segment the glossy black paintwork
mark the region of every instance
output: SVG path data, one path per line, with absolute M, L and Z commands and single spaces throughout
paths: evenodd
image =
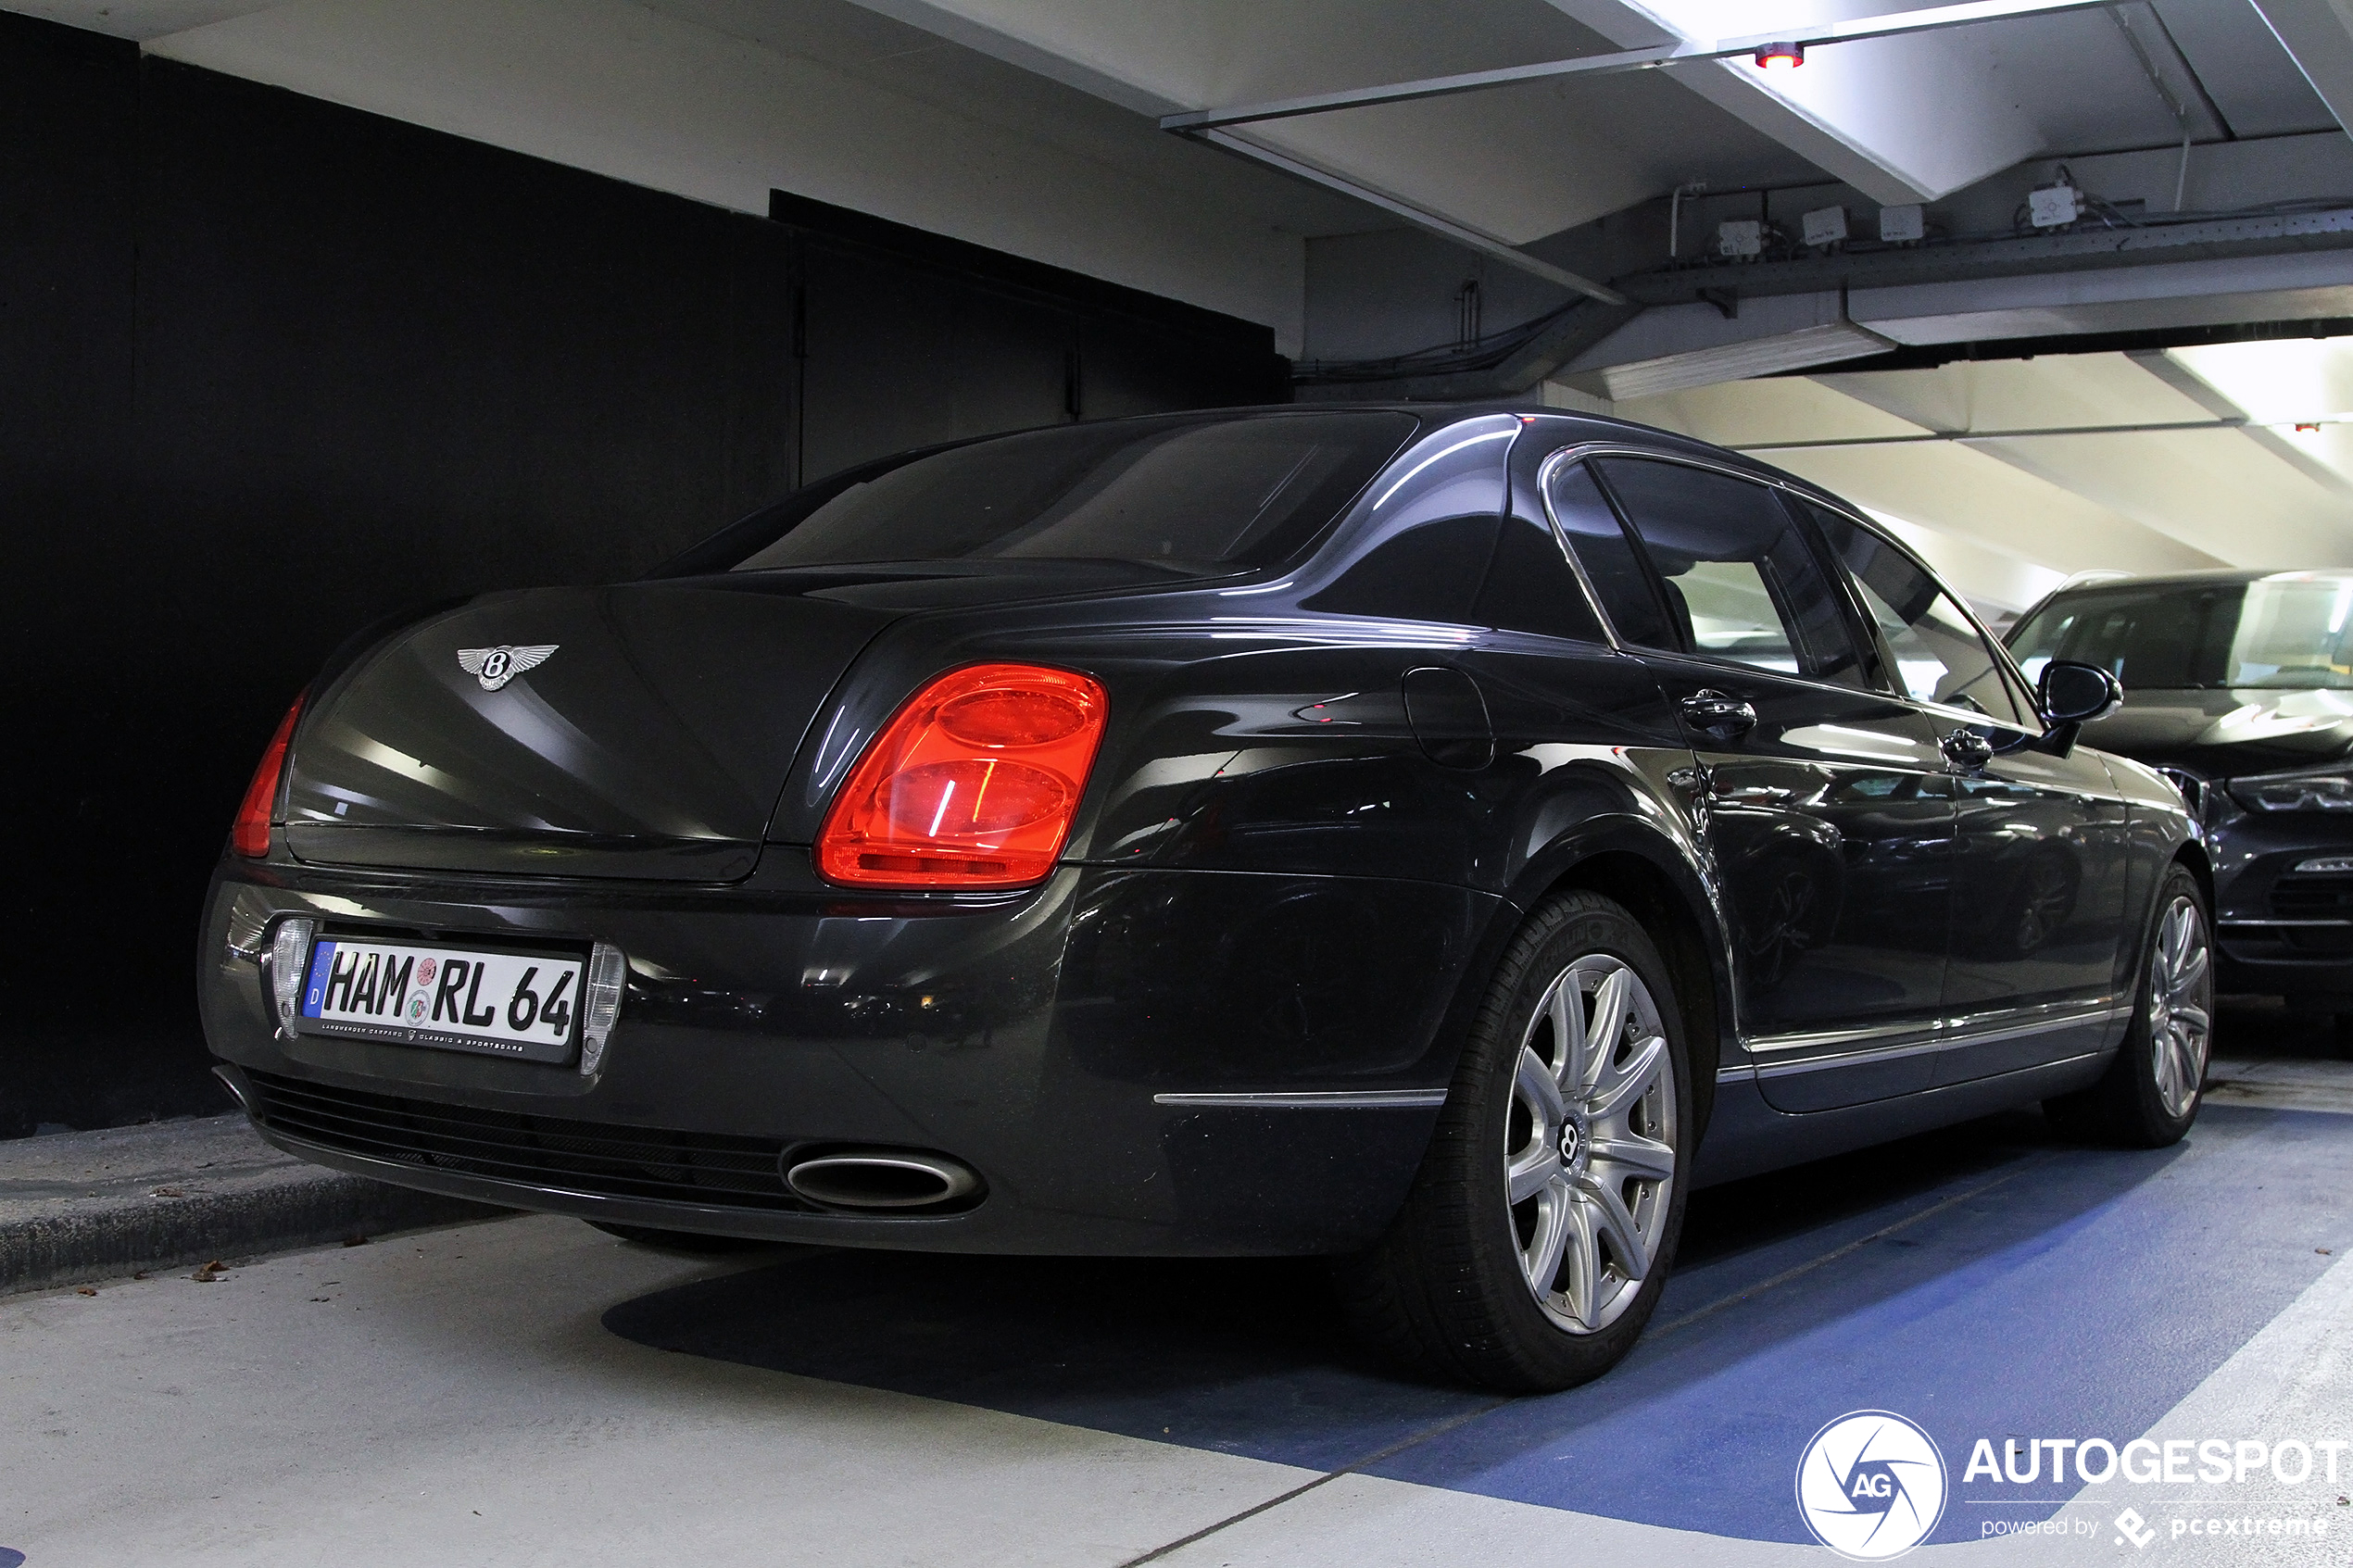
M 292 852 L 310 863 L 726 882 L 749 875 L 784 771 L 833 684 L 888 617 L 801 596 L 726 591 L 696 583 L 659 583 L 492 596 L 427 619 L 346 668 L 308 708 L 292 752 L 284 822 Z M 551 644 L 556 650 L 545 664 L 491 692 L 459 663 L 459 649 Z
M 1608 441 L 1773 477 L 1755 464 L 1634 426 L 1514 409 L 1417 410 L 1427 428 L 1303 558 L 1280 568 L 1206 581 L 1062 563 L 673 576 L 648 583 L 488 597 L 396 630 L 325 676 L 296 739 L 284 828 L 266 861 L 223 860 L 200 947 L 208 1038 L 232 1066 L 336 1085 L 630 1126 L 940 1149 L 980 1170 L 989 1196 L 965 1214 L 887 1219 L 703 1209 L 535 1190 L 515 1201 L 647 1223 L 904 1247 L 1146 1252 L 1332 1251 L 1369 1241 L 1403 1198 L 1453 1068 L 1456 1043 L 1521 915 L 1557 886 L 1601 885 L 1646 911 L 1676 968 L 1680 1005 L 1702 1035 L 1702 1104 L 1727 1075 L 1702 1174 L 1761 1168 L 2042 1091 L 2096 1059 L 1985 1081 L 1968 1097 L 1931 1096 L 1931 1056 L 1756 1081 L 1750 1038 L 1936 1017 L 1950 1006 L 1945 955 L 1995 889 L 2020 878 L 2011 829 L 1971 835 L 2004 784 L 1961 780 L 1939 760 L 1929 719 L 1896 697 L 1613 647 L 1545 521 L 1538 468 L 1564 445 Z M 808 850 L 846 771 L 910 692 L 947 668 L 1004 658 L 1084 670 L 1106 686 L 1111 719 L 1060 870 L 1038 889 L 1007 894 L 879 894 L 824 886 Z M 293 911 L 358 929 L 615 942 L 631 960 L 622 1022 L 598 1073 L 318 1036 L 272 1037 L 258 955 L 272 918 Z M 2146 898 L 2186 829 L 2163 784 L 2140 773 L 2109 799 L 2131 844 L 2104 850 Z M 1761 711 L 1748 738 L 1692 735 L 1673 701 L 1702 685 L 1739 688 Z M 458 669 L 457 647 L 556 642 L 558 658 L 493 694 Z M 1404 1094 L 1426 1104 L 1313 1109 L 1186 1103 L 1187 1095 Z M 2053 951 L 2093 953 L 2107 883 L 2055 918 Z M 508 1190 L 469 1174 L 390 1165 L 391 1178 L 484 1196 Z M 2082 836 L 2065 809 L 2032 838 Z M 426 762 L 413 779 L 384 767 L 388 751 Z M 364 1170 L 382 1164 L 306 1146 L 302 1152 Z

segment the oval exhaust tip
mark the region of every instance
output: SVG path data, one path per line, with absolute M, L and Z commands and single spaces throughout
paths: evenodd
M 971 1196 L 981 1186 L 975 1172 L 946 1156 L 894 1150 L 848 1150 L 794 1162 L 786 1173 L 786 1185 L 799 1197 L 833 1209 L 903 1210 L 936 1207 Z

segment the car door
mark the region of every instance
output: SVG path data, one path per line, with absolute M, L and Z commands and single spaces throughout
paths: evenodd
M 1914 705 L 1875 685 L 1874 656 L 1808 527 L 1768 486 L 1731 472 L 1646 454 L 1594 455 L 1587 463 L 1615 505 L 1630 563 L 1647 590 L 1648 614 L 1618 628 L 1680 716 L 1704 780 L 1705 838 L 1730 933 L 1738 1032 L 1768 1101 L 1785 1110 L 1813 1110 L 1886 1098 L 1927 1086 L 1942 1005 L 1953 810 L 1932 731 Z M 1579 548 L 1582 559 L 1617 549 L 1597 521 Z
M 1501 870 L 1503 885 L 1516 885 L 1528 864 L 1574 834 L 1591 845 L 1615 830 L 1608 818 L 1634 820 L 1684 840 L 1692 858 L 1698 858 L 1688 822 L 1696 770 L 1680 724 L 1642 660 L 1615 645 L 1596 611 L 1625 592 L 1622 577 L 1583 582 L 1552 519 L 1557 509 L 1575 530 L 1597 515 L 1627 552 L 1614 515 L 1583 465 L 1560 462 L 1556 435 L 1548 453 L 1541 433 L 1512 456 L 1512 499 L 1472 618 L 1484 631 L 1461 659 L 1475 675 L 1493 727 L 1496 758 L 1487 773 L 1507 783 L 1497 810 L 1514 824 L 1511 859 Z M 1636 576 L 1632 590 L 1648 599 L 1649 588 Z
M 1847 579 L 1905 686 L 1937 725 L 1957 817 L 1944 1003 L 1947 1034 L 1933 1081 L 1960 1082 L 2100 1049 L 2129 997 L 2115 995 L 2116 954 L 2125 936 L 2129 843 L 2127 804 L 2097 755 L 2079 748 L 2061 757 L 2030 744 L 2042 731 L 2020 680 L 1966 610 L 1903 550 L 1859 521 L 1809 503 L 1807 508 L 1845 568 Z

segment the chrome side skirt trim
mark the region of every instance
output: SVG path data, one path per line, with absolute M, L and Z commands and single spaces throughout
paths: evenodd
M 1926 1088 L 1902 1092 L 1887 1098 L 1905 1098 L 1918 1094 L 1968 1086 L 1999 1078 L 2090 1060 L 2100 1053 L 2082 1052 L 2075 1055 L 1976 1079 L 1958 1080 L 1949 1084 L 1931 1085 Z M 1754 1080 L 1768 1074 L 1751 1065 L 1740 1065 L 1719 1069 L 1717 1081 L 1718 1085 Z M 1856 1110 L 1856 1106 L 1829 1108 L 1834 1110 Z M 1818 1112 L 1800 1112 L 1795 1114 L 1807 1115 Z M 1867 1105 L 1874 1102 L 1859 1102 Z
M 1743 1043 L 1751 1053 L 1777 1053 L 1802 1048 L 1853 1044 L 1866 1047 L 1789 1060 L 1768 1060 L 1730 1072 L 1761 1079 L 1881 1062 L 2111 1022 L 2132 1014 L 2133 1004 L 2109 998 L 2095 1004 L 2059 1004 L 2041 1017 L 2020 1018 L 2017 1012 L 1953 1016 L 1927 1025 L 1919 1022 L 1872 1028 L 1772 1036 Z M 1871 1040 L 1889 1042 L 1876 1047 L 1864 1045 Z
M 1152 1103 L 1162 1106 L 1277 1110 L 1418 1108 L 1441 1107 L 1448 1094 L 1441 1090 L 1333 1091 L 1206 1093 L 1156 1093 Z
M 1754 1054 L 1778 1053 L 1792 1050 L 1883 1040 L 1933 1036 L 1942 1031 L 1947 1021 L 1912 1021 L 1891 1024 L 1831 1031 L 1797 1033 L 1755 1037 L 1743 1041 L 1743 1048 Z
M 2341 929 L 2353 925 L 2353 920 L 2340 919 L 2223 919 L 2216 922 L 2220 929 L 2227 930 L 2236 928 L 2323 928 Z
M 1939 1052 L 1952 1047 L 1952 1043 L 1938 1038 L 1912 1044 L 1843 1053 L 1758 1065 L 1755 1072 L 1759 1080 L 1800 1074 L 1844 1067 L 1867 1065 Z

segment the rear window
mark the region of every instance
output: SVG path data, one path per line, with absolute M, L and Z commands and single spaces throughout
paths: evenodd
M 772 510 L 776 532 L 734 533 L 741 558 L 724 564 L 737 571 L 1004 558 L 1126 562 L 1189 574 L 1267 564 L 1287 558 L 1327 524 L 1418 428 L 1413 416 L 1390 411 L 1339 411 L 1227 418 L 1180 417 L 1060 428 L 1000 437 L 922 457 L 815 498 L 814 508 L 788 500 Z

